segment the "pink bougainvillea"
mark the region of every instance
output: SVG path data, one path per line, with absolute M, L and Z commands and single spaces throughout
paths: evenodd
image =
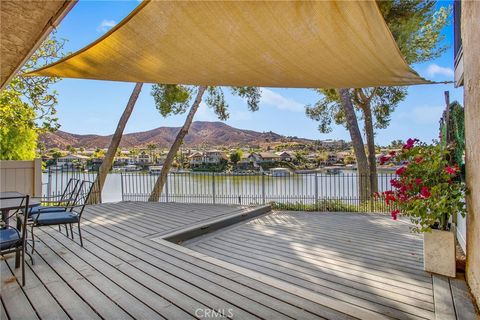
M 465 214 L 464 197 L 465 186 L 459 177 L 460 170 L 457 164 L 451 166 L 448 162 L 448 151 L 442 145 L 428 145 L 420 143 L 418 139 L 408 139 L 400 152 L 391 151 L 388 156 L 383 156 L 379 159 L 381 164 L 390 161 L 403 164 L 395 171 L 398 177 L 389 181 L 392 189 L 375 195 L 376 198 L 382 198 L 386 204 L 395 207 L 391 212 L 392 219 L 397 220 L 398 215 L 402 214 L 410 217 L 415 226 L 414 230 L 421 232 L 427 231 L 434 227 L 447 230 L 449 218 L 452 214 L 458 213 Z

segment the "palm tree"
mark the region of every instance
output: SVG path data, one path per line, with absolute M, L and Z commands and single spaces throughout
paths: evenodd
M 154 163 L 156 162 L 155 155 L 156 145 L 152 144 L 148 144 L 147 147 L 148 151 L 149 150 L 151 162 Z

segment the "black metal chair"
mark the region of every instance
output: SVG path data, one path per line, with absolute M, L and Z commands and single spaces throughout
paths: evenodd
M 22 266 L 22 286 L 25 286 L 25 255 L 26 247 L 27 229 L 26 225 L 27 219 L 26 215 L 20 214 L 22 210 L 26 210 L 22 212 L 28 212 L 29 200 L 29 195 L 24 196 L 6 197 L 0 198 L 0 200 L 18 201 L 18 209 L 8 216 L 6 220 L 8 221 L 15 216 L 17 221 L 16 227 L 13 227 L 9 224 L 0 230 L 0 253 L 3 257 L 5 254 L 16 253 L 15 262 L 15 268 L 18 268 L 21 260 Z
M 31 208 L 29 212 L 29 216 L 38 213 L 41 209 L 42 211 L 47 210 L 51 212 L 58 211 L 63 211 L 67 207 L 72 205 L 77 195 L 79 185 L 81 181 L 75 178 L 70 178 L 65 187 L 61 195 L 57 195 L 48 197 L 41 197 L 41 205 Z
M 67 183 L 62 193 L 62 194 L 46 197 L 41 197 L 41 205 L 31 208 L 29 212 L 29 219 L 33 214 L 37 214 L 41 209 L 43 213 L 44 212 L 60 212 L 66 210 L 68 207 L 73 205 L 79 191 L 78 188 L 80 184 L 81 180 L 74 178 L 70 178 Z M 66 233 L 68 237 L 68 229 L 65 224 Z M 61 225 L 59 225 L 59 231 L 61 231 Z
M 77 224 L 81 247 L 83 247 L 83 243 L 80 226 L 80 221 L 88 199 L 93 189 L 93 183 L 88 181 L 81 181 L 78 188 L 78 192 L 74 200 L 73 205 L 66 206 L 62 211 L 49 211 L 49 208 L 41 209 L 36 213 L 31 215 L 32 223 L 31 222 L 32 245 L 32 251 L 33 253 L 35 244 L 34 229 L 36 227 L 58 225 L 70 225 L 70 230 L 71 238 L 74 239 L 72 224 Z

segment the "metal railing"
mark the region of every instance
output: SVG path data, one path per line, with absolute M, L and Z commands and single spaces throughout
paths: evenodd
M 78 169 L 71 167 L 64 167 L 56 168 L 48 167 L 42 174 L 42 195 L 45 197 L 57 196 L 62 194 L 70 178 L 75 178 L 80 180 L 84 180 L 92 182 L 95 180 L 97 173 L 96 171 L 87 171 Z
M 359 182 L 367 180 L 355 173 L 347 173 L 343 172 L 336 174 L 317 173 L 301 174 L 294 174 L 282 177 L 276 177 L 265 175 L 241 175 L 235 174 L 190 172 L 188 173 L 173 173 L 168 176 L 167 182 L 160 197 L 160 202 L 203 203 L 218 204 L 255 205 L 270 204 L 277 208 L 292 210 L 327 211 L 385 212 L 392 209 L 382 201 L 376 199 L 372 196 L 361 199 Z M 121 173 L 122 201 L 147 201 L 158 176 L 145 173 Z M 393 173 L 377 174 L 379 191 L 390 190 L 390 180 L 397 176 Z
M 170 173 L 160 198 L 159 202 L 198 203 L 240 205 L 257 205 L 270 204 L 275 208 L 287 210 L 320 211 L 388 212 L 393 208 L 372 197 L 362 198 L 360 194 L 360 181 L 367 181 L 367 177 L 361 177 L 356 172 L 342 171 L 337 174 L 320 173 L 294 174 L 279 177 L 257 174 L 236 174 L 201 172 Z M 102 192 L 102 202 L 127 201 L 147 201 L 159 175 L 140 172 L 127 172 L 117 173 L 111 172 L 108 176 Z M 43 195 L 52 196 L 61 194 L 70 178 L 74 178 L 94 182 L 97 171 L 87 171 L 70 168 L 50 169 L 43 172 Z M 377 178 L 379 191 L 390 190 L 390 180 L 396 177 L 395 173 L 378 173 Z

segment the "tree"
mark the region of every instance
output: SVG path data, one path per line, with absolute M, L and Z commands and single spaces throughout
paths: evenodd
M 401 149 L 405 143 L 403 140 L 397 139 L 399 140 L 394 140 L 390 143 L 389 147 L 393 149 Z
M 103 149 L 97 148 L 92 155 L 93 158 L 103 158 L 105 155 L 105 151 Z
M 405 87 L 379 87 L 375 88 L 365 88 L 347 89 L 353 109 L 345 106 L 339 90 L 329 89 L 315 89 L 322 95 L 322 99 L 313 106 L 306 106 L 306 113 L 308 117 L 320 122 L 319 129 L 322 133 L 330 132 L 332 122 L 347 126 L 351 136 L 357 160 L 361 162 L 358 169 L 359 176 L 369 176 L 370 183 L 366 184 L 360 183 L 373 191 L 377 191 L 376 164 L 374 135 L 376 129 L 381 129 L 389 126 L 390 116 L 400 102 L 405 99 L 407 92 Z M 409 64 L 424 62 L 437 57 L 445 51 L 446 47 L 438 44 L 445 38 L 441 33 L 448 20 L 449 8 L 435 9 L 436 1 L 430 0 L 390 0 L 388 1 L 377 1 L 378 6 L 404 57 Z M 364 148 L 362 138 L 353 137 L 351 132 L 356 135 L 360 131 L 358 127 L 358 120 L 352 121 L 354 117 L 363 120 L 368 152 L 368 158 Z M 348 126 L 356 126 L 353 131 Z M 367 167 L 363 162 L 367 157 Z M 347 123 L 347 114 L 351 121 Z
M 160 174 L 149 197 L 149 201 L 159 201 L 159 199 L 166 181 L 175 156 L 179 149 L 189 129 L 195 114 L 201 104 L 205 91 L 207 95 L 205 102 L 213 110 L 220 120 L 225 120 L 229 117 L 228 106 L 224 98 L 224 94 L 221 87 L 205 86 L 168 85 L 158 84 L 152 87 L 152 94 L 154 98 L 156 106 L 162 116 L 166 117 L 171 114 L 180 114 L 185 113 L 196 91 L 196 94 L 183 126 L 178 133 L 169 151 L 165 160 Z M 261 92 L 259 88 L 251 87 L 230 87 L 232 93 L 242 98 L 246 99 L 250 111 L 257 111 L 259 103 Z
M 232 162 L 235 166 L 241 159 L 242 155 L 242 151 L 240 150 L 236 150 L 232 152 L 229 157 L 231 163 Z
M 66 149 L 68 152 L 73 154 L 76 153 L 76 149 L 71 145 L 67 145 L 66 148 Z
M 101 194 L 108 173 L 111 169 L 113 164 L 115 155 L 121 141 L 122 136 L 126 125 L 135 105 L 142 88 L 143 83 L 136 83 L 125 109 L 122 114 L 118 122 L 117 127 L 111 141 L 107 151 L 100 167 L 98 173 L 94 182 L 94 187 L 87 202 L 90 204 L 101 203 Z
M 155 155 L 156 145 L 152 144 L 148 144 L 147 147 L 148 151 L 149 149 L 149 153 L 151 161 L 151 162 L 155 163 L 156 162 Z
M 7 89 L 0 94 L 0 159 L 5 160 L 31 160 L 35 158 L 36 140 L 37 142 L 38 134 L 35 128 L 35 113 L 29 105 L 21 100 L 21 94 Z
M 304 164 L 306 162 L 305 153 L 301 151 L 295 151 L 294 156 L 294 160 L 295 164 L 300 165 Z
M 57 159 L 63 156 L 63 155 L 59 150 L 55 149 L 51 150 L 51 152 L 52 158 L 56 160 Z
M 18 75 L 14 77 L 5 89 L 0 92 L 0 159 L 9 160 L 30 160 L 35 157 L 38 135 L 46 131 L 54 131 L 59 127 L 56 116 L 57 92 L 51 89 L 51 85 L 59 81 L 59 78 L 51 77 L 22 77 L 21 75 L 50 63 L 55 59 L 63 56 L 63 47 L 66 40 L 58 39 L 53 35 L 43 42 L 21 69 Z
M 329 157 L 328 153 L 326 152 L 320 152 L 317 156 L 317 166 L 319 166 L 327 162 Z
M 37 144 L 38 156 L 42 157 L 43 158 L 46 154 L 47 149 L 46 148 L 46 144 L 44 142 L 40 141 Z

